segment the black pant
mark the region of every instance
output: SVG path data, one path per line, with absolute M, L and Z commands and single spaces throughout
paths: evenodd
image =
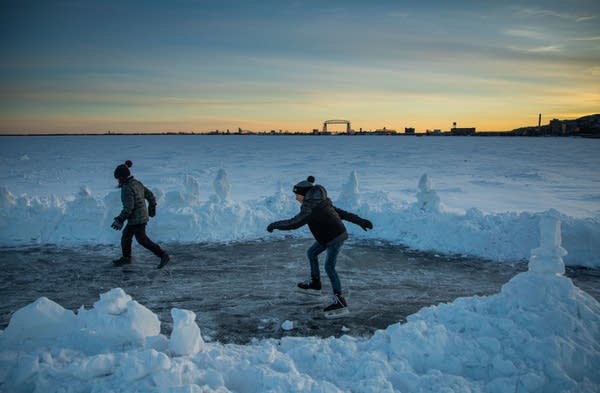
M 146 234 L 145 227 L 146 229 L 146 224 L 134 224 L 136 225 L 127 224 L 123 231 L 121 241 L 122 253 L 125 258 L 131 258 L 132 250 L 132 240 L 134 235 L 138 243 L 155 254 L 156 256 L 161 257 L 164 255 L 164 251 L 160 247 L 160 246 L 150 240 Z

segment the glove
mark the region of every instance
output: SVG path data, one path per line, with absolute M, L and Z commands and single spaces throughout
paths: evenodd
M 268 225 L 267 230 L 270 233 L 272 233 L 275 228 L 273 223 L 272 223 Z
M 152 205 L 148 207 L 148 213 L 149 217 L 154 217 L 156 214 L 156 205 Z
M 121 230 L 123 226 L 123 221 L 121 221 L 118 217 L 116 218 L 115 218 L 111 226 L 114 230 Z
M 366 231 L 373 228 L 373 226 L 372 222 L 366 219 L 363 219 L 361 223 L 359 224 L 361 228 L 365 231 Z

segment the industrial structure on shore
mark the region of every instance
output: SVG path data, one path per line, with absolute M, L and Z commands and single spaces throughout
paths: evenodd
M 334 134 L 361 135 L 398 135 L 402 134 L 394 129 L 388 129 L 386 126 L 379 129 L 366 131 L 361 128 L 357 131 L 357 130 L 352 129 L 350 120 L 332 119 L 323 122 L 322 130 L 316 129 L 311 130 L 313 135 L 330 135 Z M 457 135 L 473 135 L 477 132 L 475 127 L 463 128 L 456 127 L 456 122 L 454 122 L 452 127 L 449 132 L 443 132 L 438 129 L 432 131 L 428 130 L 424 133 L 428 135 L 440 135 L 444 134 Z M 345 125 L 345 131 L 331 132 L 328 127 L 330 125 Z M 405 135 L 415 135 L 415 127 L 407 127 L 403 130 Z

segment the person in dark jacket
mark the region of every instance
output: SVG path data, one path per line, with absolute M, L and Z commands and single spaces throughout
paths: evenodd
M 122 257 L 113 261 L 115 266 L 122 266 L 131 263 L 132 245 L 132 240 L 134 236 L 139 244 L 151 251 L 160 258 L 159 269 L 165 266 L 170 260 L 169 255 L 158 245 L 149 239 L 145 229 L 150 217 L 154 217 L 156 212 L 156 200 L 153 193 L 131 175 L 129 169 L 132 165 L 132 161 L 128 160 L 124 163 L 117 166 L 114 172 L 114 176 L 118 181 L 119 186 L 121 189 L 121 199 L 123 206 L 121 213 L 115 217 L 111 227 L 116 230 L 121 230 L 126 220 L 128 222 L 123 231 L 121 239 Z M 148 202 L 148 208 L 146 205 L 146 199 Z
M 344 242 L 348 237 L 347 231 L 342 220 L 348 221 L 360 226 L 365 231 L 374 227 L 371 222 L 356 215 L 335 207 L 327 195 L 327 191 L 323 186 L 314 184 L 315 180 L 313 176 L 309 176 L 306 180 L 300 182 L 294 186 L 293 191 L 296 195 L 296 200 L 301 204 L 300 213 L 290 219 L 274 222 L 268 225 L 267 231 L 271 232 L 276 229 L 281 230 L 293 230 L 307 224 L 316 241 L 308 250 L 307 255 L 310 263 L 311 277 L 306 281 L 298 284 L 298 288 L 306 293 L 319 294 L 321 289 L 320 271 L 318 257 L 322 252 L 327 251 L 327 255 L 325 263 L 325 270 L 331 282 L 334 295 L 333 303 L 324 309 L 326 316 L 340 316 L 348 313 L 346 301 L 343 296 L 341 283 L 335 268 L 338 254 Z

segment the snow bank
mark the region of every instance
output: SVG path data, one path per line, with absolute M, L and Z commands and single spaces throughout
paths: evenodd
M 57 346 L 64 346 L 68 348 L 76 342 L 77 349 L 89 353 L 93 353 L 99 350 L 110 350 L 122 348 L 129 345 L 141 346 L 146 338 L 158 335 L 160 331 L 160 322 L 155 314 L 134 300 L 121 289 L 117 288 L 100 295 L 100 299 L 95 303 L 92 309 L 87 310 L 83 307 L 78 310 L 77 314 L 65 309 L 51 300 L 41 297 L 33 303 L 15 312 L 8 327 L 3 333 L 2 337 L 3 347 L 12 348 L 32 348 L 38 345 Z
M 373 238 L 403 244 L 415 249 L 447 253 L 472 255 L 499 261 L 527 260 L 530 249 L 536 246 L 539 235 L 538 224 L 541 217 L 556 216 L 562 221 L 562 242 L 570 252 L 565 258 L 567 265 L 600 266 L 600 221 L 596 218 L 575 218 L 567 216 L 553 209 L 539 212 L 485 214 L 476 208 L 469 209 L 463 214 L 447 210 L 426 173 L 419 179 L 415 202 L 400 204 L 394 201 L 384 192 L 365 194 L 361 193 L 357 173 L 352 171 L 338 198 L 333 198 L 336 205 L 369 218 L 374 224 L 374 230 L 366 233 L 352 224 L 346 225 L 354 238 Z M 207 200 L 202 200 L 197 179 L 189 175 L 185 177 L 180 191 L 170 191 L 166 193 L 159 189 L 153 189 L 158 201 L 157 217 L 151 220 L 148 229 L 150 236 L 160 242 L 221 242 L 250 240 L 285 235 L 281 232 L 270 235 L 264 230 L 270 222 L 295 215 L 299 207 L 291 192 L 291 185 L 281 185 L 274 195 L 254 201 L 234 201 L 228 193 L 231 187 L 226 170 L 220 168 L 213 183 L 214 190 Z M 0 188 L 0 245 L 8 246 L 41 243 L 68 245 L 103 243 L 118 243 L 121 234 L 110 229 L 110 225 L 121 208 L 120 195 L 117 189 L 99 199 L 85 185 L 73 199 L 29 197 L 25 195 L 17 197 L 5 188 Z M 309 236 L 306 229 L 293 233 L 298 236 Z
M 99 392 L 132 389 L 138 392 L 255 392 L 260 391 L 283 392 L 393 392 L 443 391 L 448 392 L 596 392 L 600 386 L 600 304 L 561 274 L 564 269 L 559 220 L 549 215 L 540 221 L 542 237 L 539 246 L 531 250 L 529 271 L 515 276 L 495 296 L 460 298 L 451 303 L 428 307 L 409 317 L 405 324 L 396 324 L 377 332 L 370 338 L 288 338 L 258 341 L 246 346 L 203 342 L 193 312 L 173 309 L 174 330 L 169 338 L 159 334 L 158 318 L 118 288 L 101 295 L 91 310 L 68 311 L 44 297 L 15 313 L 6 330 L 0 333 L 0 386 L 4 391 L 19 392 L 32 391 Z

